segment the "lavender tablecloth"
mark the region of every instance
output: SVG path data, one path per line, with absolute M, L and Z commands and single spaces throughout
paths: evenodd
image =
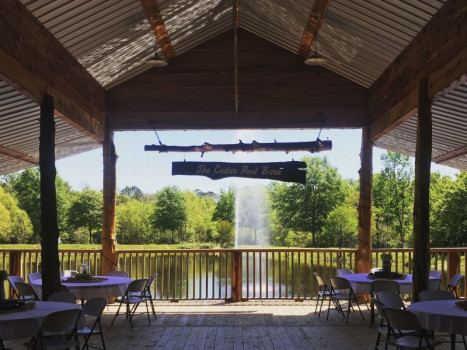
M 85 282 L 83 283 L 68 283 L 64 281 L 61 283 L 68 287 L 70 291 L 76 294 L 78 300 L 83 299 L 89 299 L 95 297 L 110 297 L 123 295 L 128 285 L 133 280 L 130 278 L 111 276 L 95 276 L 106 280 L 96 283 Z M 41 299 L 42 289 L 41 291 L 42 279 L 31 281 L 32 286 Z
M 377 279 L 371 279 L 367 277 L 369 275 L 366 273 L 360 273 L 356 274 L 352 274 L 341 276 L 346 279 L 348 279 L 353 289 L 356 294 L 370 294 L 371 288 L 371 282 Z M 401 294 L 408 294 L 412 293 L 412 274 L 407 274 L 405 279 L 394 279 L 399 285 Z
M 441 300 L 439 301 L 430 301 L 414 303 L 408 306 L 408 310 L 416 314 L 422 326 L 427 329 L 455 334 L 467 335 L 467 312 L 454 304 L 459 300 Z
M 36 301 L 33 308 L 22 311 L 0 311 L 0 337 L 5 340 L 30 337 L 36 335 L 41 325 L 44 318 L 48 315 L 56 311 L 76 309 L 81 309 L 81 305 L 58 302 L 48 302 Z

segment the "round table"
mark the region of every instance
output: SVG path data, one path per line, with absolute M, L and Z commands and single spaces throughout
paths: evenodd
M 460 300 L 440 300 L 438 301 L 433 301 L 419 302 L 409 305 L 407 309 L 416 314 L 421 324 L 424 328 L 436 331 L 446 332 L 451 335 L 451 349 L 455 348 L 455 334 L 467 335 L 467 312 L 454 304 Z
M 342 277 L 348 280 L 350 283 L 355 294 L 370 294 L 371 290 L 371 283 L 379 278 L 371 279 L 367 277 L 369 275 L 366 273 L 360 273 L 356 274 L 352 274 L 344 275 Z M 399 285 L 401 295 L 402 294 L 408 294 L 412 293 L 412 274 L 406 274 L 406 279 L 390 279 L 396 281 Z
M 408 306 L 408 310 L 416 314 L 421 323 L 424 328 L 437 331 L 447 332 L 451 334 L 458 334 L 467 335 L 467 312 L 454 304 L 460 300 L 440 300 L 438 301 L 430 301 L 414 303 Z
M 81 309 L 80 305 L 68 303 L 56 302 L 47 302 L 37 301 L 30 303 L 34 303 L 34 307 L 26 309 L 22 311 L 15 310 L 5 311 L 0 311 L 0 337 L 4 340 L 31 337 L 36 335 L 39 330 L 43 320 L 46 316 L 54 312 L 58 311 L 76 309 Z
M 89 299 L 95 297 L 112 297 L 119 296 L 124 294 L 128 285 L 133 280 L 130 278 L 111 276 L 94 276 L 105 280 L 98 282 L 75 282 L 71 283 L 64 280 L 61 283 L 69 288 L 70 291 L 76 294 L 78 300 Z M 32 286 L 40 298 L 42 292 L 41 287 L 42 283 L 42 279 L 38 279 L 31 282 Z

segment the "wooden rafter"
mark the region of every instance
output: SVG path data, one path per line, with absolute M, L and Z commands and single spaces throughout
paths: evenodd
M 376 140 L 389 132 L 402 122 L 408 116 L 413 115 L 417 108 L 417 85 L 419 80 L 425 76 L 428 80 L 428 98 L 432 100 L 436 97 L 454 82 L 458 81 L 467 71 L 467 20 L 467 2 L 448 0 L 381 76 L 369 89 L 370 132 L 372 141 Z
M 149 23 L 156 37 L 156 41 L 162 52 L 167 61 L 175 57 L 175 52 L 170 39 L 159 8 L 156 0 L 140 0 L 141 5 L 143 8 Z
M 467 146 L 463 146 L 463 147 L 458 148 L 450 152 L 448 152 L 442 155 L 432 159 L 433 162 L 442 164 L 442 163 L 451 159 L 454 158 L 464 155 L 467 153 Z
M 40 164 L 38 159 L 17 151 L 1 146 L 0 147 L 0 154 L 6 155 L 6 156 L 18 159 L 32 164 L 36 165 Z
M 203 153 L 210 152 L 250 152 L 281 151 L 289 152 L 296 151 L 308 151 L 312 153 L 321 151 L 330 150 L 332 149 L 332 141 L 328 140 L 322 141 L 318 139 L 316 141 L 306 142 L 294 142 L 280 143 L 276 142 L 272 143 L 261 143 L 254 141 L 251 143 L 244 143 L 240 141 L 238 144 L 216 144 L 204 143 L 203 145 L 183 146 L 151 145 L 145 145 L 145 151 L 159 151 L 160 153 L 171 152 L 199 152 Z
M 304 58 L 309 57 L 312 47 L 315 42 L 317 36 L 323 22 L 325 16 L 330 4 L 331 0 L 316 0 L 314 4 L 303 34 L 301 44 L 299 50 L 299 54 Z
M 55 103 L 55 115 L 64 116 L 66 121 L 79 126 L 81 131 L 99 141 L 103 140 L 104 133 L 105 101 L 105 90 L 86 70 L 34 16 L 27 9 L 20 1 L 9 0 L 11 1 L 0 1 L 0 38 L 0 78 L 37 103 L 41 103 L 46 94 L 53 95 Z

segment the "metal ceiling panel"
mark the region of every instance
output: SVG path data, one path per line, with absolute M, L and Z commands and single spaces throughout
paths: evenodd
M 432 159 L 450 154 L 450 153 L 467 146 L 467 82 L 449 92 L 432 103 L 433 134 L 432 139 L 433 146 L 432 151 Z M 416 141 L 416 115 L 375 142 L 375 146 L 399 153 L 414 156 Z M 438 163 L 462 170 L 467 170 L 467 154 L 463 154 Z
M 39 127 L 40 109 L 38 105 L 4 82 L 0 81 L 0 148 L 6 149 L 39 160 Z M 56 143 L 55 151 L 57 159 L 66 157 L 101 147 L 100 143 L 88 136 L 78 130 L 58 117 L 55 117 L 56 129 L 55 141 Z M 34 164 L 3 154 L 0 149 L 0 174 L 5 174 L 34 166 Z

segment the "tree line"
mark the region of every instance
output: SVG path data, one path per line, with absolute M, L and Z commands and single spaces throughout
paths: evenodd
M 235 208 L 239 208 L 239 215 L 246 218 L 237 224 L 237 228 L 252 233 L 251 245 L 255 243 L 259 222 L 269 221 L 270 245 L 297 247 L 356 247 L 358 232 L 357 211 L 359 196 L 359 182 L 342 178 L 337 169 L 330 164 L 326 157 L 305 157 L 307 177 L 306 184 L 272 182 L 265 191 L 267 199 L 263 209 L 254 211 L 252 206 L 259 201 L 252 192 L 247 194 L 246 200 L 236 196 L 235 190 L 231 188 L 218 194 L 211 192 L 181 190 L 174 186 L 168 186 L 153 194 L 145 194 L 137 186 L 125 187 L 117 194 L 116 211 L 116 235 L 119 244 L 167 244 L 188 242 L 207 243 L 225 247 L 233 246 L 235 230 Z M 412 245 L 412 221 L 414 174 L 413 163 L 409 157 L 387 152 L 382 157 L 383 170 L 373 176 L 372 239 L 373 247 L 407 247 Z M 40 181 L 38 168 L 31 168 L 20 172 L 3 176 L 0 188 L 0 243 L 38 243 L 40 235 Z M 465 246 L 467 242 L 467 173 L 461 172 L 455 179 L 435 173 L 431 176 L 430 205 L 432 246 Z M 76 192 L 58 174 L 56 179 L 58 223 L 62 243 L 99 243 L 102 223 L 102 192 L 87 188 Z

